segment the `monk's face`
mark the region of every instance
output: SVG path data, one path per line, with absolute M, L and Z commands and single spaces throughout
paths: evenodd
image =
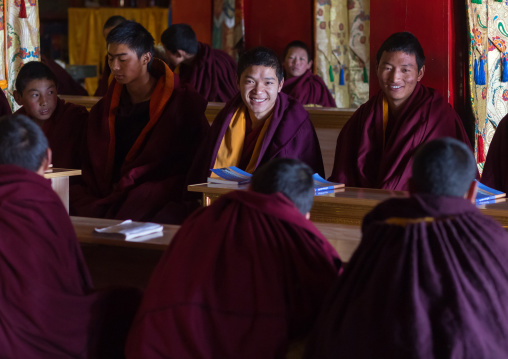
M 282 90 L 283 80 L 279 84 L 275 69 L 270 67 L 253 65 L 243 71 L 239 81 L 239 88 L 243 102 L 247 107 L 252 120 L 264 120 L 269 116 L 275 105 L 278 93 Z
M 135 51 L 131 49 L 125 44 L 110 43 L 108 46 L 108 61 L 112 74 L 117 82 L 124 85 L 128 85 L 141 78 L 147 73 L 147 65 L 152 57 L 150 53 L 143 54 L 140 58 Z
M 51 80 L 47 79 L 34 79 L 27 84 L 22 94 L 18 93 L 15 94 L 15 98 L 18 104 L 23 106 L 28 116 L 34 120 L 39 121 L 44 121 L 49 119 L 52 115 L 56 107 L 57 101 L 57 91 L 55 83 Z
M 395 110 L 404 105 L 413 92 L 418 82 L 423 76 L 425 67 L 424 66 L 419 70 L 414 54 L 408 54 L 401 51 L 395 52 L 383 52 L 377 69 L 377 73 L 381 89 L 382 89 L 392 110 Z
M 298 77 L 304 74 L 308 70 L 312 67 L 312 61 L 309 61 L 307 53 L 305 49 L 297 47 L 291 47 L 288 51 L 283 64 L 286 75 L 287 78 Z

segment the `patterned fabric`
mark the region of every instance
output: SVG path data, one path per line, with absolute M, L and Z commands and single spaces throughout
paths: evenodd
M 238 58 L 238 54 L 242 52 L 244 48 L 244 35 L 245 31 L 244 26 L 244 18 L 243 11 L 244 7 L 243 0 L 214 0 L 213 3 L 214 10 L 213 19 L 212 42 L 212 47 L 218 49 L 223 50 L 237 60 Z
M 4 92 L 14 112 L 19 106 L 14 102 L 13 94 L 15 87 L 15 80 L 20 69 L 24 63 L 40 59 L 39 24 L 39 14 L 37 0 L 0 0 L 0 31 L 2 32 L 0 38 L 0 56 L 4 60 L 0 62 L 0 87 Z
M 315 61 L 317 74 L 321 76 L 334 96 L 338 107 L 358 107 L 369 99 L 369 88 L 368 79 L 370 50 L 369 52 L 370 34 L 370 0 L 315 0 L 315 40 L 316 52 Z
M 68 13 L 69 61 L 71 65 L 96 65 L 98 70 L 103 64 L 107 51 L 105 39 L 103 37 L 103 26 L 107 19 L 114 15 L 121 15 L 127 19 L 137 21 L 147 29 L 153 36 L 156 44 L 160 42 L 160 37 L 162 33 L 168 26 L 168 8 L 142 8 L 138 9 L 132 8 L 69 8 Z M 97 88 L 99 77 L 85 79 L 85 87 L 89 94 L 93 94 Z
M 495 1 L 484 1 L 480 4 L 475 0 L 468 0 L 468 18 L 470 42 L 469 47 L 469 77 L 471 92 L 471 104 L 475 119 L 475 155 L 480 173 L 482 172 L 485 159 L 493 136 L 499 122 L 508 113 L 508 54 L 507 50 L 508 32 L 508 1 L 499 2 Z

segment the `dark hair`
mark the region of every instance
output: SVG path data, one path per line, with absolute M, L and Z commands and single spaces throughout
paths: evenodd
M 412 179 L 415 191 L 419 193 L 424 193 L 447 196 L 456 196 L 463 197 L 466 193 L 471 183 L 475 179 L 477 170 L 475 160 L 472 152 L 468 146 L 462 142 L 452 138 L 445 137 L 439 139 L 433 140 L 424 144 L 419 148 L 414 156 L 414 160 L 412 168 Z
M 305 50 L 307 54 L 308 59 L 308 63 L 311 59 L 311 54 L 309 48 L 305 42 L 298 40 L 296 40 L 289 43 L 284 50 L 283 57 L 284 61 L 288 53 L 291 48 L 300 48 Z
M 182 50 L 191 55 L 197 54 L 198 48 L 198 43 L 195 32 L 193 31 L 192 27 L 187 24 L 173 24 L 161 34 L 161 42 L 165 48 L 169 51 L 174 54 L 179 50 Z
M 118 15 L 114 15 L 110 17 L 109 17 L 104 24 L 103 29 L 104 30 L 108 28 L 110 28 L 115 27 L 124 22 L 128 20 L 122 16 Z
M 279 85 L 283 78 L 283 69 L 281 63 L 278 58 L 274 51 L 268 48 L 264 47 L 256 47 L 244 53 L 239 59 L 237 72 L 238 80 L 240 79 L 243 72 L 248 68 L 252 66 L 263 66 L 273 68 L 275 71 L 278 79 Z
M 108 45 L 114 43 L 127 45 L 131 50 L 135 51 L 139 59 L 144 54 L 150 52 L 153 60 L 154 48 L 154 38 L 142 25 L 134 21 L 125 21 L 114 28 L 107 36 L 106 41 Z M 150 67 L 151 61 L 149 65 Z
M 385 40 L 379 49 L 377 53 L 377 63 L 379 64 L 380 60 L 382 56 L 383 52 L 396 52 L 400 51 L 410 55 L 414 55 L 418 66 L 418 71 L 421 69 L 425 62 L 424 52 L 418 40 L 412 33 L 408 32 L 399 32 L 393 34 Z
M 272 160 L 260 167 L 254 172 L 251 183 L 253 191 L 260 193 L 269 194 L 280 192 L 295 204 L 300 213 L 305 214 L 309 212 L 313 204 L 314 189 L 312 177 L 313 173 L 310 167 L 299 160 L 287 158 L 277 158 Z
M 46 151 L 48 147 L 48 141 L 40 127 L 27 117 L 28 116 L 17 114 L 0 117 L 0 164 L 9 164 L 18 166 L 34 172 L 39 169 L 46 155 Z
M 58 82 L 56 77 L 49 67 L 43 63 L 38 61 L 32 61 L 24 64 L 21 68 L 18 74 L 15 83 L 16 91 L 22 94 L 31 80 L 45 79 L 53 82 L 57 88 Z

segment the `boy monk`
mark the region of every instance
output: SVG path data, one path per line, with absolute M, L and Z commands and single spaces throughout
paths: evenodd
M 83 165 L 83 186 L 76 186 L 71 189 L 71 210 L 75 215 L 173 223 L 181 221 L 186 212 L 179 207 L 186 188 L 186 178 L 188 170 L 194 160 L 196 149 L 201 143 L 209 128 L 205 115 L 206 101 L 191 88 L 178 85 L 174 75 L 164 62 L 153 58 L 154 38 L 141 24 L 131 21 L 126 21 L 114 28 L 107 37 L 109 63 L 114 79 L 110 85 L 107 94 L 91 110 L 87 129 Z
M 312 73 L 312 66 L 313 62 L 311 58 L 310 50 L 304 42 L 296 40 L 288 44 L 284 51 L 284 60 L 283 65 L 285 73 L 285 82 L 281 91 L 295 98 L 303 104 L 310 104 L 319 105 L 325 107 L 336 107 L 335 101 L 330 91 L 320 77 Z
M 27 117 L 22 115 L 14 115 L 0 118 L 0 255 L 0 309 L 0 358 L 120 358 L 122 353 L 126 333 L 140 298 L 138 291 L 120 289 L 113 291 L 95 292 L 71 222 L 61 201 L 52 188 L 50 180 L 42 178 L 51 161 L 51 151 L 48 146 L 48 142 L 40 128 Z
M 322 158 L 318 139 L 308 113 L 298 101 L 281 92 L 284 83 L 282 65 L 274 52 L 268 48 L 258 47 L 247 52 L 240 58 L 237 74 L 240 93 L 227 103 L 215 118 L 206 144 L 201 152 L 199 170 L 193 173 L 193 181 L 197 183 L 205 181 L 212 168 L 235 166 L 252 174 L 256 168 L 274 158 L 285 157 L 300 159 L 323 177 L 324 173 Z
M 458 139 L 470 146 L 469 141 L 461 120 L 445 99 L 433 89 L 425 87 L 421 83 L 425 70 L 423 49 L 415 36 L 407 32 L 400 32 L 392 35 L 383 43 L 377 53 L 377 74 L 381 91 L 358 109 L 340 132 L 337 142 L 334 166 L 330 180 L 343 183 L 348 186 L 397 190 L 408 190 L 408 180 L 411 175 L 412 158 L 417 147 L 431 139 L 447 136 Z
M 57 97 L 58 80 L 49 67 L 41 62 L 33 61 L 23 65 L 18 74 L 15 85 L 14 97 L 18 105 L 23 106 L 15 113 L 27 115 L 41 127 L 49 142 L 53 152 L 53 166 L 57 168 L 81 169 L 81 148 L 84 132 L 89 114 L 86 107 L 67 102 Z
M 192 28 L 186 24 L 174 24 L 164 31 L 161 37 L 161 41 L 166 51 L 165 52 L 168 62 L 179 76 L 182 83 L 188 84 L 195 89 L 206 99 L 213 102 L 228 102 L 238 91 L 235 74 L 237 66 L 233 58 L 223 51 L 211 48 L 207 45 L 198 41 Z
M 233 359 L 284 358 L 291 342 L 305 338 L 332 282 L 337 278 L 341 263 L 334 249 L 308 219 L 314 196 L 312 170 L 298 160 L 278 158 L 259 168 L 254 174 L 252 181 L 252 191 L 235 191 L 221 197 L 209 207 L 203 208 L 187 219 L 171 243 L 153 274 L 130 332 L 126 348 L 127 358 L 212 358 Z
M 334 358 L 471 358 L 508 358 L 508 311 L 506 305 L 508 301 L 508 234 L 495 220 L 482 214 L 475 206 L 476 182 L 476 163 L 469 146 L 453 138 L 442 138 L 425 143 L 416 153 L 412 166 L 409 198 L 391 199 L 380 204 L 365 216 L 362 226 L 362 240 L 346 269 L 328 298 L 308 345 L 307 358 L 317 359 Z

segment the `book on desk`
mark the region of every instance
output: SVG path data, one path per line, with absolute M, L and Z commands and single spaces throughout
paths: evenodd
M 478 181 L 476 181 L 478 186 L 476 197 L 476 204 L 484 204 L 488 203 L 497 199 L 504 198 L 506 197 L 506 193 L 497 190 L 489 187 L 483 184 Z
M 238 187 L 250 183 L 253 175 L 234 166 L 230 167 L 217 169 L 211 169 L 212 173 L 217 177 L 209 177 L 206 183 L 213 184 L 218 184 Z M 314 184 L 315 194 L 331 193 L 337 189 L 340 189 L 345 187 L 344 183 L 331 182 L 324 179 L 318 174 L 316 173 L 312 176 Z

